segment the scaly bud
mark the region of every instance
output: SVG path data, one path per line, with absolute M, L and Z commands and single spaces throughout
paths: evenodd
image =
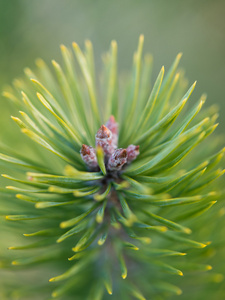
M 93 147 L 83 144 L 81 149 L 80 151 L 81 157 L 86 164 L 91 168 L 93 169 L 98 167 L 97 159 L 95 149 Z
M 107 124 L 105 124 L 108 129 L 112 132 L 112 142 L 115 150 L 117 148 L 118 142 L 118 122 L 117 124 L 113 115 L 111 115 L 109 119 L 106 123 Z
M 127 152 L 127 162 L 129 163 L 135 159 L 136 159 L 136 158 L 139 154 L 139 145 L 137 146 L 133 145 L 129 145 L 127 149 L 126 148 Z
M 101 147 L 103 150 L 106 156 L 108 156 L 112 154 L 114 150 L 114 147 L 112 141 L 112 132 L 104 125 L 102 125 L 98 131 L 95 137 L 96 139 L 96 147 Z
M 113 171 L 117 171 L 121 169 L 123 165 L 127 162 L 127 150 L 125 149 L 120 148 L 116 150 L 115 150 L 109 159 L 108 164 L 108 170 Z

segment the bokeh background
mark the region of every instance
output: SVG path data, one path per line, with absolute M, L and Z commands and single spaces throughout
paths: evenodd
M 89 39 L 93 42 L 97 67 L 101 66 L 101 54 L 109 49 L 111 39 L 115 39 L 118 43 L 118 50 L 119 68 L 122 72 L 130 69 L 133 53 L 136 49 L 139 35 L 143 33 L 145 37 L 144 52 L 151 52 L 154 57 L 154 79 L 163 64 L 167 70 L 178 52 L 183 52 L 181 67 L 185 69 L 185 73 L 191 85 L 196 79 L 198 83 L 191 101 L 197 101 L 202 93 L 206 92 L 208 96 L 206 106 L 216 103 L 220 106 L 219 126 L 216 132 L 223 134 L 225 126 L 225 0 L 217 0 L 122 0 L 40 0 L 36 1 L 24 0 L 0 0 L 0 91 L 14 79 L 23 76 L 23 68 L 28 67 L 35 69 L 35 59 L 41 57 L 51 66 L 51 59 L 61 62 L 59 45 L 64 44 L 69 47 L 74 40 L 82 47 L 85 40 Z M 19 143 L 21 135 L 15 133 L 15 129 L 19 133 L 19 130 L 10 117 L 16 111 L 7 100 L 0 96 L 0 144 L 6 144 L 16 147 L 25 147 Z M 0 186 L 4 185 L 3 178 L 0 178 Z M 5 172 L 2 166 L 0 174 Z M 1 240 L 6 239 L 5 235 Z
M 60 61 L 60 52 L 59 45 L 62 43 L 69 47 L 74 40 L 82 47 L 85 39 L 89 39 L 93 42 L 97 64 L 100 65 L 101 59 L 101 53 L 107 50 L 112 39 L 118 40 L 120 70 L 128 70 L 132 60 L 132 54 L 136 48 L 138 37 L 142 32 L 145 36 L 145 52 L 150 51 L 154 57 L 154 76 L 164 64 L 167 70 L 178 52 L 184 52 L 181 64 L 191 85 L 195 80 L 199 81 L 193 97 L 196 101 L 202 92 L 206 92 L 208 96 L 207 105 L 217 103 L 220 107 L 220 114 L 218 132 L 223 133 L 225 126 L 225 94 L 224 90 L 225 66 L 225 0 L 200 0 L 196 1 L 164 0 L 116 0 L 112 1 L 102 0 L 41 0 L 37 1 L 21 0 L 0 1 L 0 89 L 2 90 L 6 84 L 10 84 L 13 78 L 22 76 L 24 67 L 36 68 L 34 62 L 37 57 L 41 57 L 48 63 L 53 59 Z M 7 142 L 12 136 L 11 125 L 13 121 L 9 118 L 12 108 L 2 96 L 0 102 L 1 115 L 0 120 L 1 128 L 0 132 L 1 142 Z

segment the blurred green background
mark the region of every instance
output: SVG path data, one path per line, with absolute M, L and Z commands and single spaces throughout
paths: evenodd
M 185 71 L 190 84 L 197 80 L 198 84 L 192 97 L 193 101 L 197 101 L 202 93 L 206 92 L 208 96 L 206 106 L 216 103 L 220 106 L 219 126 L 216 131 L 223 134 L 225 126 L 225 91 L 225 4 L 224 0 L 141 0 L 43 0 L 34 1 L 27 0 L 0 0 L 0 91 L 4 90 L 4 86 L 10 84 L 14 78 L 22 76 L 24 67 L 35 68 L 35 59 L 40 57 L 50 64 L 51 58 L 61 62 L 59 45 L 64 44 L 69 47 L 74 40 L 82 47 L 85 39 L 90 39 L 93 43 L 98 67 L 101 62 L 101 54 L 108 50 L 112 39 L 117 40 L 118 46 L 119 70 L 129 70 L 132 62 L 132 57 L 138 42 L 138 37 L 142 32 L 145 36 L 144 52 L 151 52 L 154 57 L 154 79 L 163 64 L 167 70 L 178 52 L 184 52 L 181 64 Z M 0 143 L 4 143 L 18 145 L 21 134 L 16 135 L 14 130 L 19 133 L 19 129 L 9 117 L 16 112 L 9 102 L 0 95 Z M 4 185 L 1 178 L 0 186 Z M 5 169 L 1 167 L 1 174 Z
M 37 57 L 41 57 L 47 62 L 54 58 L 60 62 L 60 54 L 59 45 L 62 43 L 69 47 L 74 40 L 82 47 L 85 39 L 89 39 L 93 42 L 98 66 L 101 60 L 101 53 L 107 50 L 112 39 L 118 40 L 120 70 L 127 70 L 131 66 L 132 54 L 136 48 L 138 37 L 142 32 L 145 36 L 145 52 L 150 51 L 154 56 L 154 77 L 163 64 L 167 69 L 177 53 L 181 51 L 183 55 L 181 65 L 186 71 L 186 75 L 190 82 L 198 81 L 196 90 L 192 98 L 197 100 L 201 93 L 206 92 L 208 96 L 207 106 L 217 102 L 220 106 L 220 125 L 216 132 L 223 132 L 225 125 L 225 120 L 223 116 L 225 112 L 224 89 L 225 67 L 225 0 L 200 0 L 196 1 L 164 0 L 116 0 L 112 1 L 102 0 L 41 0 L 37 1 L 21 0 L 0 1 L 0 89 L 2 90 L 5 84 L 10 84 L 13 78 L 22 76 L 24 67 L 35 68 L 34 62 Z M 0 102 L 1 116 L 0 120 L 1 130 L 1 139 L 4 143 L 13 136 L 10 124 L 14 122 L 9 118 L 12 107 L 1 97 Z

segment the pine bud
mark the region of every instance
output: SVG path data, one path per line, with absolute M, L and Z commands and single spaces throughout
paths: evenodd
M 117 171 L 121 169 L 123 165 L 127 162 L 127 150 L 125 149 L 120 148 L 114 151 L 114 152 L 109 159 L 108 164 L 108 170 L 113 171 Z
M 101 147 L 103 150 L 106 156 L 108 156 L 112 154 L 115 149 L 114 149 L 112 136 L 112 132 L 104 125 L 102 125 L 98 131 L 95 137 L 96 141 L 96 147 Z
M 126 150 L 127 150 L 127 162 L 129 163 L 134 160 L 136 159 L 136 158 L 139 154 L 139 145 L 137 146 L 131 144 L 131 146 L 130 144 Z
M 109 119 L 106 123 L 105 125 L 112 133 L 112 142 L 115 149 L 117 148 L 118 142 L 118 124 L 115 120 L 114 116 L 112 114 Z
M 93 147 L 83 144 L 81 149 L 80 151 L 81 157 L 86 164 L 92 169 L 98 167 L 98 164 L 95 149 Z

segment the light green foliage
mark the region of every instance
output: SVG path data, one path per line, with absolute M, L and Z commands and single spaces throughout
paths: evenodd
M 225 290 L 222 286 L 224 267 L 222 252 L 225 245 L 222 227 L 225 223 L 223 203 L 224 191 L 222 160 L 225 149 L 220 150 L 221 140 L 211 135 L 216 128 L 217 113 L 210 110 L 202 111 L 205 95 L 189 108 L 187 103 L 192 96 L 196 82 L 188 89 L 182 74 L 177 69 L 181 54 L 176 59 L 164 77 L 164 66 L 160 72 L 155 82 L 152 86 L 152 57 L 148 54 L 143 58 L 143 39 L 141 35 L 137 51 L 134 55 L 132 71 L 125 81 L 117 73 L 117 43 L 113 41 L 109 52 L 103 58 L 103 71 L 100 78 L 95 73 L 94 55 L 91 43 L 87 40 L 83 53 L 75 42 L 72 51 L 61 45 L 63 67 L 53 60 L 53 71 L 41 60 L 37 60 L 37 72 L 25 69 L 26 79 L 14 81 L 14 86 L 3 93 L 19 110 L 18 116 L 12 118 L 30 140 L 25 140 L 33 154 L 30 158 L 19 150 L 3 149 L 0 155 L 1 165 L 10 175 L 4 174 L 10 185 L 0 189 L 2 210 L 1 229 L 8 235 L 17 241 L 0 255 L 0 265 L 4 276 L 1 280 L 1 299 L 75 299 L 79 300 L 128 299 L 149 299 L 162 300 L 180 295 L 181 299 L 224 299 Z M 87 144 L 94 147 L 95 134 L 99 127 L 107 121 L 110 115 L 114 115 L 119 125 L 119 147 L 126 147 L 130 144 L 140 145 L 140 156 L 119 173 L 117 180 L 107 177 L 102 148 L 97 148 L 97 158 L 100 168 L 99 172 L 92 172 L 87 169 L 80 155 L 81 144 Z

